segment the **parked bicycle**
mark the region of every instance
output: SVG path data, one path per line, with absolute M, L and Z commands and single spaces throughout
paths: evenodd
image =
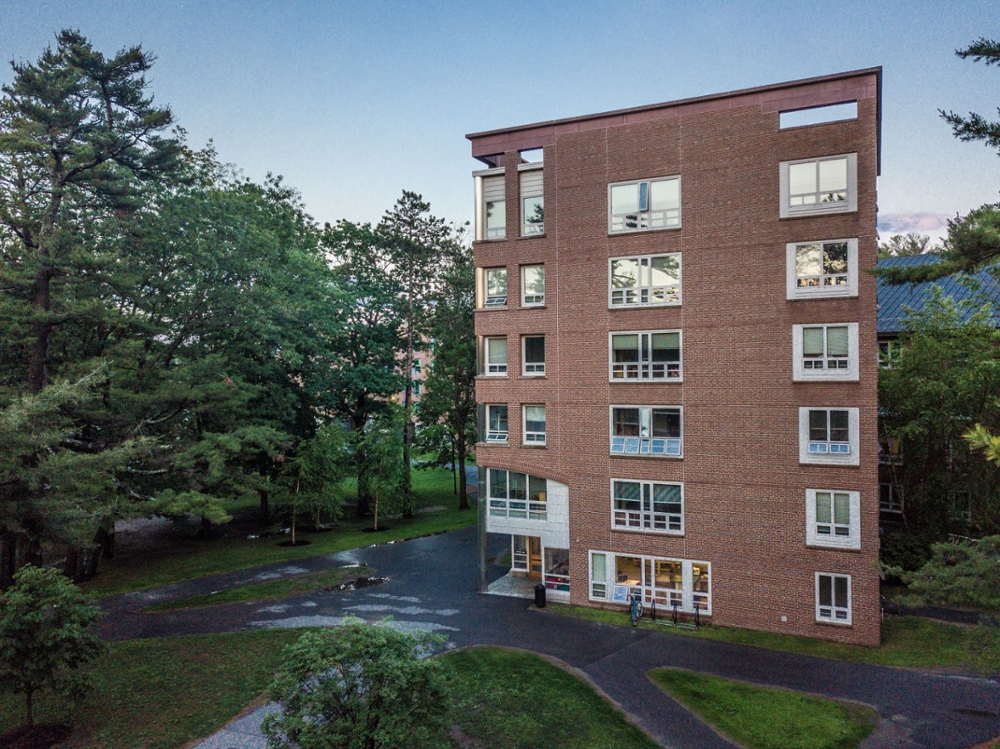
M 643 606 L 641 592 L 634 591 L 629 594 L 629 615 L 630 621 L 633 627 L 636 627 L 643 614 Z

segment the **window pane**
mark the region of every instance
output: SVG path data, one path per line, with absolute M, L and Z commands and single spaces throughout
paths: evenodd
M 490 469 L 490 497 L 495 498 L 502 499 L 506 498 L 507 470 Z
M 681 486 L 672 484 L 653 484 L 653 500 L 655 512 L 671 512 L 675 513 L 680 512 L 681 502 Z
M 674 257 L 668 256 L 666 257 L 656 257 L 651 259 L 651 285 L 655 286 L 676 285 L 679 280 L 679 261 Z
M 828 606 L 832 605 L 832 592 L 831 577 L 827 575 L 821 575 L 818 582 L 819 586 L 819 600 L 820 606 Z
M 652 335 L 652 361 L 679 361 L 680 355 L 679 333 L 662 333 Z
M 827 328 L 827 356 L 834 357 L 848 357 L 848 330 L 847 326 L 835 326 Z
M 819 191 L 824 193 L 829 192 L 842 192 L 847 190 L 847 159 L 833 159 L 819 162 Z
M 545 406 L 525 406 L 525 418 L 528 431 L 545 431 Z
M 638 286 L 639 282 L 639 264 L 637 259 L 631 258 L 625 258 L 612 260 L 611 265 L 611 282 L 612 288 L 633 288 Z
M 654 409 L 652 413 L 652 437 L 673 438 L 680 438 L 681 434 L 681 424 L 680 411 L 677 409 Z
M 789 165 L 789 191 L 791 195 L 800 195 L 806 193 L 812 193 L 816 192 L 816 162 L 805 162 L 807 163 L 793 164 Z
M 817 244 L 809 244 L 796 246 L 796 271 L 798 276 L 817 276 L 823 274 L 823 253 L 821 245 Z M 846 263 L 846 245 L 844 245 L 845 251 L 845 265 Z
M 682 589 L 683 584 L 682 563 L 680 562 L 655 560 L 655 587 L 678 590 Z
M 616 566 L 616 582 L 627 585 L 641 585 L 641 568 L 640 559 L 636 557 L 630 557 L 618 556 L 615 558 Z
M 505 201 L 493 201 L 486 203 L 486 224 L 488 236 L 496 236 L 505 229 L 506 215 L 505 217 L 506 206 Z
M 526 499 L 526 483 L 527 474 L 510 471 L 509 474 L 509 495 L 510 499 Z
M 612 335 L 612 348 L 617 351 L 628 350 L 637 351 L 638 347 L 638 335 L 634 334 L 629 334 L 625 335 Z
M 809 410 L 809 441 L 828 441 L 827 420 L 827 411 L 823 410 Z
M 488 362 L 492 364 L 507 363 L 507 342 L 506 338 L 487 338 L 488 354 Z
M 545 479 L 539 477 L 528 475 L 529 493 L 529 499 L 532 501 L 542 502 L 546 501 L 547 483 Z
M 834 522 L 841 525 L 848 525 L 850 522 L 850 510 L 849 495 L 846 493 L 835 493 L 833 498 L 834 500 Z
M 848 579 L 843 576 L 838 576 L 833 578 L 835 598 L 835 606 L 839 608 L 848 608 Z
M 506 269 L 491 269 L 486 271 L 487 296 L 505 296 L 507 292 L 506 273 Z
M 639 511 L 641 507 L 640 500 L 641 484 L 638 482 L 614 481 L 614 498 L 616 508 L 628 510 Z
M 615 436 L 639 436 L 640 430 L 640 422 L 639 409 L 635 408 L 614 408 L 612 417 L 613 423 L 613 432 Z
M 595 554 L 597 553 L 591 555 L 591 578 L 593 581 L 602 583 L 606 581 L 606 554 Z
M 843 410 L 830 411 L 830 441 L 837 442 L 848 442 L 848 432 L 849 416 L 847 411 Z
M 523 268 L 523 280 L 524 284 L 523 295 L 544 295 L 544 266 L 527 266 Z
M 818 357 L 822 356 L 824 352 L 823 339 L 823 328 L 819 327 L 813 328 L 804 328 L 802 332 L 803 336 L 803 352 L 804 356 Z
M 489 411 L 490 431 L 508 432 L 508 406 L 490 406 Z
M 828 243 L 823 246 L 823 272 L 827 274 L 846 274 L 848 271 L 848 247 L 847 243 Z
M 625 185 L 616 185 L 611 188 L 611 214 L 633 213 L 638 211 L 638 184 L 634 183 Z
M 525 337 L 525 363 L 545 363 L 545 340 L 544 336 Z
M 679 180 L 675 179 L 658 181 L 650 183 L 650 210 L 654 211 L 675 209 L 679 207 Z
M 831 522 L 831 497 L 829 492 L 817 492 L 816 497 L 816 517 L 817 523 L 828 524 Z
M 544 222 L 544 204 L 542 196 L 528 197 L 523 199 L 523 220 L 526 226 L 542 226 Z

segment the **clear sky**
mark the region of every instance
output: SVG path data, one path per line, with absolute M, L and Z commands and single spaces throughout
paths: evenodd
M 995 119 L 1000 101 L 1000 69 L 957 59 L 952 52 L 979 36 L 1000 37 L 999 0 L 942 0 L 934 2 L 880 0 L 715 2 L 650 1 L 646 2 L 477 2 L 473 0 L 390 2 L 115 0 L 0 0 L 0 59 L 35 60 L 59 28 L 76 27 L 107 54 L 137 42 L 159 58 L 149 78 L 158 103 L 169 103 L 196 147 L 212 138 L 221 156 L 257 180 L 271 170 L 301 191 L 309 210 L 319 221 L 376 221 L 405 188 L 424 194 L 435 214 L 453 221 L 471 220 L 473 210 L 471 170 L 476 168 L 465 133 L 647 104 L 880 65 L 883 69 L 883 156 L 879 190 L 880 230 L 941 234 L 945 218 L 1000 199 L 1000 158 L 981 144 L 960 144 L 937 114 L 938 108 L 980 112 Z M 0 82 L 9 82 L 12 72 L 0 68 Z

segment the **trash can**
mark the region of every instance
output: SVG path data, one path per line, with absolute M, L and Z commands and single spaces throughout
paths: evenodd
M 535 585 L 534 590 L 534 603 L 537 608 L 544 608 L 546 605 L 546 590 L 543 584 L 540 583 Z

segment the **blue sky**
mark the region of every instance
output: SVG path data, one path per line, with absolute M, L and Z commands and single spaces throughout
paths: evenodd
M 148 0 L 0 0 L 0 59 L 34 60 L 59 28 L 77 27 L 106 53 L 137 42 L 159 57 L 150 78 L 157 101 L 170 104 L 194 146 L 213 139 L 221 156 L 257 180 L 270 170 L 301 191 L 309 210 L 318 220 L 376 221 L 405 188 L 422 193 L 437 215 L 456 222 L 472 219 L 472 160 L 465 133 L 682 98 L 879 65 L 883 66 L 883 161 L 878 193 L 882 234 L 914 228 L 938 235 L 945 217 L 1000 199 L 1000 158 L 983 145 L 957 143 L 935 110 L 977 111 L 995 118 L 1000 99 L 1000 70 L 956 58 L 952 52 L 979 36 L 1000 37 L 1000 13 L 996 0 L 785 2 L 457 2 L 287 2 Z M 0 82 L 10 81 L 10 67 L 2 68 Z

